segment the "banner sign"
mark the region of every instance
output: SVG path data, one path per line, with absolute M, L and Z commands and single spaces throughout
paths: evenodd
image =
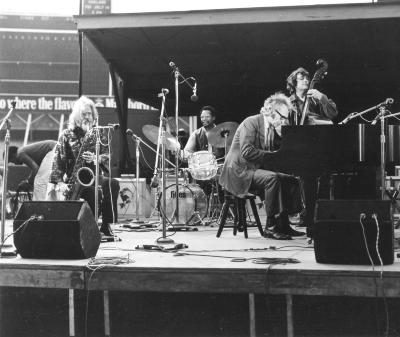
M 15 111 L 40 112 L 71 112 L 74 103 L 77 99 L 77 97 L 60 96 L 50 96 L 46 95 L 36 96 L 31 95 L 23 96 L 25 95 L 12 96 L 2 94 L 4 95 L 0 95 L 0 112 L 7 112 L 11 107 L 11 102 L 15 100 L 16 104 Z M 95 97 L 89 96 L 95 103 L 96 107 L 116 108 L 116 103 L 114 97 L 106 96 L 99 96 Z M 151 110 L 157 110 L 147 105 L 136 101 L 128 99 L 128 109 Z

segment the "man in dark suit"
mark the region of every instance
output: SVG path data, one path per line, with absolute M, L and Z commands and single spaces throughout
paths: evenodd
M 236 132 L 230 149 L 226 157 L 219 182 L 227 191 L 238 197 L 244 197 L 247 193 L 252 192 L 260 195 L 264 200 L 267 216 L 267 224 L 265 232 L 265 237 L 277 239 L 289 239 L 293 236 L 300 236 L 305 233 L 294 230 L 290 225 L 288 215 L 300 212 L 302 206 L 298 179 L 289 175 L 263 169 L 264 164 L 267 168 L 267 161 L 266 156 L 270 153 L 279 149 L 281 138 L 281 126 L 289 123 L 289 115 L 292 107 L 289 98 L 283 94 L 279 93 L 267 98 L 259 114 L 246 118 L 239 126 Z

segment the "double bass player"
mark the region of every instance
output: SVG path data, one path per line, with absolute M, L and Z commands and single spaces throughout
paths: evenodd
M 293 107 L 291 119 L 291 124 L 297 125 L 301 124 L 302 117 L 304 114 L 304 125 L 314 125 L 333 124 L 332 120 L 339 114 L 335 103 L 325 94 L 314 88 L 310 88 L 311 81 L 309 73 L 306 69 L 299 67 L 290 74 L 286 81 L 286 86 L 290 96 L 289 98 Z M 318 190 L 318 180 L 313 177 L 301 177 L 301 182 L 305 205 L 305 211 L 300 214 L 300 222 L 307 226 L 307 235 L 312 237 L 313 217 L 314 209 L 317 198 Z

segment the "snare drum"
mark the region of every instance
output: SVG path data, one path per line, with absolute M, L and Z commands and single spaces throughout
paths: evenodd
M 193 178 L 197 180 L 207 180 L 211 179 L 216 176 L 218 168 L 217 162 L 214 155 L 207 151 L 199 151 L 192 154 L 188 159 L 188 164 L 190 172 Z
M 195 184 L 178 184 L 179 219 L 179 221 L 188 225 L 193 224 L 200 217 L 202 220 L 207 214 L 207 207 L 208 205 L 206 195 L 199 185 Z M 176 184 L 172 184 L 167 187 L 165 191 L 166 193 L 166 215 L 168 220 L 172 222 L 176 207 Z M 162 206 L 162 193 L 160 193 L 159 206 Z

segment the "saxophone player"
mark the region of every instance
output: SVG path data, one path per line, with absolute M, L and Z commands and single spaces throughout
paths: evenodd
M 96 140 L 94 136 L 93 127 L 94 123 L 98 116 L 97 110 L 93 101 L 82 95 L 75 103 L 69 118 L 68 128 L 63 131 L 56 146 L 52 169 L 49 180 L 49 185 L 48 194 L 52 194 L 56 191 L 60 191 L 68 194 L 68 190 L 76 187 L 77 168 L 82 165 L 90 167 L 94 167 L 96 158 L 95 151 Z M 109 223 L 117 222 L 117 199 L 119 191 L 119 184 L 117 180 L 108 178 L 102 174 L 99 178 L 99 184 L 102 188 L 102 193 L 99 193 L 99 212 L 102 216 L 102 224 L 100 230 L 105 236 L 113 236 Z M 94 215 L 95 199 L 95 193 L 94 184 L 87 186 L 80 186 L 79 192 L 74 199 L 83 199 L 88 202 Z M 108 172 L 108 164 L 109 160 L 108 147 L 102 144 L 109 142 L 105 135 L 101 142 L 99 159 L 100 171 Z

